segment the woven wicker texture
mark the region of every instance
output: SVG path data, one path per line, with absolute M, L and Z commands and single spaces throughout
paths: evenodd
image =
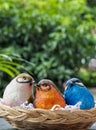
M 55 111 L 39 109 L 34 109 L 30 110 L 24 109 L 17 107 L 19 108 L 11 108 L 7 106 L 1 105 L 0 106 L 0 116 L 5 118 L 14 128 L 30 130 L 49 130 L 80 130 L 84 130 L 88 128 L 95 122 L 96 122 L 96 108 L 89 110 L 72 110 L 74 111 L 68 110 L 55 110 Z

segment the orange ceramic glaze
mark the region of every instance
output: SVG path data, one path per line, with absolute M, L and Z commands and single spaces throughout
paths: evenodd
M 57 104 L 61 106 L 61 107 L 65 107 L 66 103 L 62 95 L 58 89 L 57 90 L 56 85 L 50 80 L 44 79 L 39 82 L 40 86 L 36 88 L 36 94 L 34 102 L 35 107 L 38 108 L 46 109 L 50 109 L 55 105 Z

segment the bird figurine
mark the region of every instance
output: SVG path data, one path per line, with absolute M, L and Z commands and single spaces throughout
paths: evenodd
M 64 83 L 64 89 L 65 87 L 64 96 L 63 94 L 65 101 L 66 99 L 66 104 L 69 105 L 74 105 L 78 103 L 79 102 L 81 102 L 80 109 L 83 110 L 88 110 L 94 107 L 94 101 L 95 103 L 93 95 L 91 93 L 85 85 L 84 87 L 84 84 L 77 78 L 73 78 Z
M 48 79 L 43 79 L 41 80 L 40 80 L 36 87 L 36 92 L 35 96 L 34 103 L 33 103 L 36 108 L 38 108 L 47 109 L 47 110 L 52 108 L 53 106 L 57 104 L 61 106 L 61 107 L 65 107 L 66 105 L 66 103 L 64 99 L 62 94 L 61 93 L 57 88 L 55 84 L 53 83 L 54 82 Z
M 35 80 L 34 82 L 33 76 L 32 78 L 29 74 L 25 73 L 22 73 L 20 74 L 16 77 L 6 86 L 3 96 L 3 104 L 13 107 L 16 106 L 18 106 L 23 103 L 27 101 L 26 100 L 30 97 L 32 97 L 33 91 L 33 87 Z

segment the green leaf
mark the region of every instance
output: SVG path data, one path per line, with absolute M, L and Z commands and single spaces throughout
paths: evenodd
M 2 64 L 0 66 L 5 68 L 8 69 L 16 74 L 17 74 L 21 73 L 15 68 L 7 64 L 8 65 L 4 64 L 0 63 Z
M 0 54 L 0 57 L 2 57 L 10 61 L 12 61 L 12 58 L 9 56 L 4 54 Z
M 15 75 L 12 71 L 6 68 L 2 67 L 0 67 L 0 71 L 2 71 L 6 73 L 12 77 L 16 76 Z

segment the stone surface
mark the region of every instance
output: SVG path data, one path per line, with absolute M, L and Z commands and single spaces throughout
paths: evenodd
M 14 130 L 10 124 L 8 122 L 7 124 L 7 120 L 6 122 L 3 118 L 0 118 L 0 130 Z

